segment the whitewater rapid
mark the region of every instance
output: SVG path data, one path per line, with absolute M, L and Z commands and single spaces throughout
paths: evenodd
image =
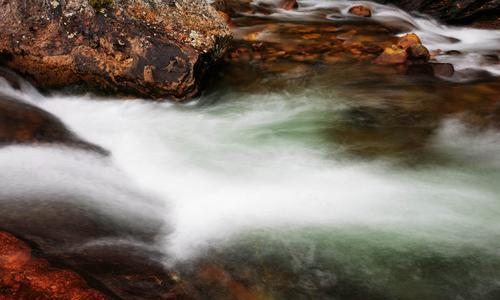
M 165 230 L 157 245 L 175 261 L 196 257 L 206 249 L 247 232 L 288 228 L 353 228 L 366 227 L 376 231 L 408 236 L 422 243 L 442 243 L 458 247 L 474 246 L 489 252 L 495 252 L 500 224 L 497 217 L 500 212 L 500 189 L 496 183 L 500 172 L 500 156 L 496 150 L 500 137 L 497 131 L 478 136 L 456 121 L 445 122 L 428 144 L 429 149 L 451 156 L 458 163 L 425 167 L 416 170 L 400 168 L 387 161 L 358 161 L 346 155 L 342 145 L 332 146 L 320 133 L 324 129 L 335 125 L 334 117 L 348 107 L 349 100 L 340 97 L 333 101 L 308 93 L 293 95 L 271 93 L 248 95 L 228 93 L 214 106 L 203 106 L 205 98 L 187 105 L 98 99 L 93 96 L 42 96 L 29 89 L 20 95 L 57 116 L 78 135 L 111 151 L 110 159 L 75 150 L 50 147 L 13 146 L 0 151 L 2 193 L 13 198 L 18 194 L 28 198 L 30 194 L 66 195 L 69 201 L 82 201 L 77 194 L 85 195 L 85 205 L 141 226 L 141 219 L 161 220 Z

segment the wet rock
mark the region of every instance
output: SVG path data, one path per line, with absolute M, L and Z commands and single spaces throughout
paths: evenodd
M 80 139 L 69 130 L 65 126 L 59 119 L 51 114 L 24 101 L 0 94 L 0 145 L 17 144 L 25 144 L 40 143 L 44 144 L 53 143 L 93 151 L 105 155 L 109 155 L 108 151 L 96 145 L 84 141 Z
M 91 280 L 94 286 L 114 299 L 141 300 L 180 299 L 200 299 L 195 290 L 191 289 L 188 284 L 164 266 L 165 258 L 153 242 L 165 234 L 163 220 L 151 211 L 145 214 L 134 211 L 122 198 L 132 192 L 134 201 L 141 204 L 151 200 L 126 188 L 127 183 L 118 183 L 106 180 L 106 176 L 95 179 L 69 168 L 70 179 L 77 184 L 73 185 L 66 183 L 61 189 L 50 181 L 58 181 L 53 178 L 39 179 L 42 191 L 35 187 L 31 193 L 5 191 L 5 173 L 2 179 L 2 193 L 0 193 L 0 214 L 2 218 L 1 228 L 27 241 L 41 251 L 49 261 L 64 265 Z M 118 184 L 112 197 L 106 198 L 100 194 L 103 186 L 109 187 Z M 83 188 L 77 182 L 89 182 L 88 187 Z M 35 174 L 42 176 L 47 173 L 32 170 Z M 27 297 L 22 299 L 40 299 Z M 140 206 L 147 211 L 147 206 Z
M 494 53 L 490 54 L 486 54 L 482 55 L 484 62 L 491 64 L 499 64 L 500 62 L 500 58 L 498 54 L 493 54 Z
M 22 79 L 16 74 L 15 73 L 3 68 L 0 68 L 0 80 L 4 80 L 9 86 L 16 90 L 20 90 L 21 89 L 21 85 Z
M 36 85 L 43 88 L 55 88 L 84 83 L 112 93 L 134 94 L 155 99 L 169 97 L 182 99 L 195 95 L 199 90 L 200 82 L 209 67 L 215 63 L 223 56 L 231 36 L 229 29 L 216 10 L 204 1 L 190 0 L 177 1 L 143 0 L 134 1 L 126 0 L 96 1 L 93 6 L 86 0 L 62 1 L 28 1 L 14 0 L 0 2 L 0 49 L 1 63 L 29 78 Z
M 406 70 L 405 74 L 407 75 L 418 76 L 430 76 L 428 77 L 434 76 L 434 71 L 432 65 L 433 64 L 425 63 L 411 63 L 406 66 Z
M 448 50 L 450 51 L 446 51 L 445 54 L 448 55 L 462 55 L 462 52 L 461 52 L 457 50 Z
M 419 44 L 423 44 L 422 43 L 420 39 L 416 34 L 412 33 L 411 33 L 403 36 L 398 39 L 397 46 L 405 50 L 409 48 L 413 45 Z
M 395 46 L 391 46 L 393 47 L 389 47 L 385 48 L 383 53 L 373 61 L 377 64 L 401 64 L 406 62 L 408 56 L 406 51 L 405 50 Z
M 432 66 L 433 74 L 436 76 L 451 77 L 454 73 L 454 68 L 452 64 L 446 63 L 432 63 L 431 66 Z
M 89 299 L 102 300 L 110 298 L 95 289 L 89 287 L 87 283 L 82 277 L 73 271 L 52 266 L 47 260 L 40 258 L 34 257 L 30 248 L 27 244 L 8 233 L 0 231 L 0 298 L 6 300 L 13 299 L 53 299 L 82 300 Z
M 407 49 L 407 52 L 410 59 L 418 60 L 423 61 L 428 61 L 430 58 L 430 54 L 427 48 L 421 44 L 414 44 Z
M 226 13 L 222 11 L 218 11 L 218 13 L 223 19 L 229 27 L 233 27 L 234 25 L 234 24 L 230 16 Z
M 452 64 L 446 63 L 436 63 L 418 62 L 416 63 L 409 63 L 406 70 L 406 74 L 411 75 L 439 76 L 442 77 L 451 77 L 454 73 L 454 68 Z
M 295 0 L 284 0 L 280 3 L 280 7 L 286 10 L 293 10 L 298 8 L 299 7 L 297 1 Z
M 362 17 L 371 17 L 372 13 L 370 8 L 366 6 L 362 5 L 358 5 L 351 7 L 348 12 L 351 14 Z

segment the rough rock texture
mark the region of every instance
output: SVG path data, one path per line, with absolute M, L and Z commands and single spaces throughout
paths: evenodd
M 4 95 L 0 94 L 0 145 L 15 144 L 40 143 L 56 143 L 65 145 L 71 147 L 75 147 L 96 152 L 104 155 L 108 155 L 108 151 L 100 147 L 81 140 L 70 131 L 65 126 L 58 118 L 49 113 L 26 102 Z
M 46 300 L 52 299 L 65 300 L 85 300 L 90 299 L 99 300 L 110 299 L 97 290 L 90 288 L 87 284 L 79 275 L 72 271 L 51 266 L 45 259 L 33 257 L 30 248 L 27 244 L 10 234 L 0 231 L 0 299 L 4 300 L 27 299 L 33 299 Z
M 451 24 L 473 24 L 485 27 L 490 27 L 498 29 L 500 22 L 498 16 L 500 9 L 500 0 L 378 0 L 377 2 L 388 4 L 393 4 L 407 11 L 415 11 L 427 14 Z
M 88 0 L 56 0 L 50 1 L 28 0 L 0 0 L 0 63 L 19 72 L 32 80 L 38 87 L 61 87 L 76 83 L 87 83 L 109 92 L 128 93 L 154 98 L 171 97 L 181 99 L 194 95 L 198 92 L 200 81 L 207 68 L 218 60 L 224 53 L 231 35 L 227 25 L 214 9 L 202 0 L 126 0 L 100 1 L 105 4 L 91 6 Z

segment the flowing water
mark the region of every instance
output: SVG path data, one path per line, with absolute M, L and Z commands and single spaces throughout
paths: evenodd
M 136 243 L 165 253 L 164 263 L 198 285 L 208 298 L 219 299 L 500 299 L 500 85 L 498 64 L 480 65 L 484 54 L 498 54 L 500 33 L 496 31 L 445 27 L 425 18 L 415 18 L 394 8 L 368 3 L 375 8 L 374 19 L 380 22 L 408 24 L 417 30 L 429 47 L 462 51 L 461 57 L 444 56 L 439 59 L 461 61 L 458 71 L 472 67 L 488 71 L 490 75 L 472 79 L 465 75 L 446 79 L 431 77 L 424 78 L 388 73 L 373 75 L 364 65 L 314 66 L 303 73 L 300 68 L 292 68 L 279 75 L 263 75 L 253 69 L 234 64 L 219 70 L 205 94 L 187 104 L 155 103 L 141 100 L 121 101 L 90 95 L 72 96 L 62 92 L 44 96 L 28 86 L 17 92 L 2 84 L 1 92 L 15 94 L 56 115 L 72 130 L 85 139 L 110 150 L 112 156 L 105 158 L 81 151 L 53 146 L 10 146 L 0 150 L 0 197 L 39 207 L 37 212 L 54 208 L 34 202 L 58 199 L 68 207 L 76 207 L 84 214 L 97 213 L 141 232 L 152 226 L 160 232 L 154 240 L 110 239 L 105 238 L 87 240 L 76 247 L 85 248 L 97 244 Z M 346 11 L 347 1 L 303 1 L 298 12 L 277 11 L 266 18 L 304 22 L 321 9 L 334 5 Z

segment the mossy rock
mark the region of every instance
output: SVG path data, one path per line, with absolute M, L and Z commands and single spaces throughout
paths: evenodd
M 89 4 L 97 11 L 99 11 L 105 8 L 113 3 L 113 0 L 89 0 Z

